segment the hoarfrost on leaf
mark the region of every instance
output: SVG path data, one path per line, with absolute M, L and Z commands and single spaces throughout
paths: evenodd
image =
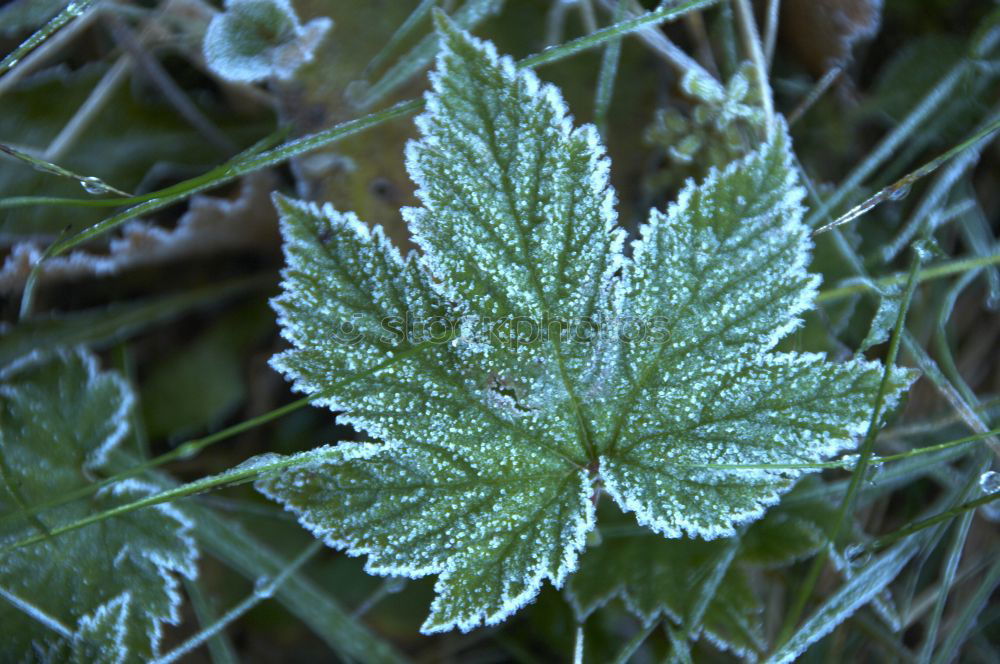
M 439 575 L 426 632 L 498 623 L 535 597 L 545 579 L 558 588 L 575 569 L 594 522 L 598 488 L 656 533 L 670 537 L 730 538 L 739 524 L 758 518 L 806 471 L 781 467 L 823 461 L 849 448 L 865 428 L 884 369 L 876 362 L 831 363 L 818 355 L 773 352 L 812 304 L 818 279 L 805 271 L 811 248 L 785 127 L 745 158 L 688 185 L 666 212 L 653 211 L 628 258 L 616 223 L 608 160 L 592 126 L 574 127 L 560 92 L 437 14 L 441 46 L 426 107 L 406 156 L 423 207 L 404 210 L 422 252 L 402 257 L 379 228 L 371 229 L 350 213 L 276 196 L 285 242 L 284 292 L 274 302 L 283 334 L 292 346 L 271 361 L 300 390 L 339 413 L 338 418 L 381 442 L 339 444 L 314 462 L 258 481 L 257 488 L 295 513 L 302 524 L 331 546 L 367 557 L 368 572 L 393 576 Z M 913 379 L 911 371 L 892 369 L 887 399 L 889 408 Z
M 334 24 L 329 18 L 319 17 L 303 26 L 289 0 L 226 0 L 225 10 L 213 18 L 205 34 L 204 53 L 208 66 L 221 77 L 229 81 L 251 83 L 269 79 L 290 80 L 302 65 L 312 61 L 320 44 Z
M 0 620 L 7 636 L 0 646 L 0 660 L 21 661 L 33 652 L 49 652 L 53 661 L 108 662 L 145 660 L 157 654 L 162 623 L 178 623 L 180 599 L 175 572 L 194 579 L 197 552 L 190 531 L 190 523 L 175 507 L 161 505 L 116 517 L 33 544 L 6 551 L 0 564 Z M 0 519 L 0 546 L 8 546 L 44 529 L 50 530 L 155 492 L 155 488 L 133 479 L 119 482 L 90 496 L 28 516 L 24 512 L 89 484 L 115 447 L 124 440 L 133 396 L 128 386 L 116 374 L 98 371 L 95 357 L 82 349 L 30 355 L 0 370 Z

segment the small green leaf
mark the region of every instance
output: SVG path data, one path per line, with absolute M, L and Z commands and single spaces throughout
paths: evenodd
M 205 59 L 210 68 L 224 79 L 236 82 L 254 82 L 272 79 L 289 80 L 303 64 L 312 61 L 315 51 L 333 24 L 329 18 L 323 17 L 302 25 L 289 0 L 226 0 L 225 11 L 216 15 L 210 23 L 205 35 L 204 46 Z
M 19 661 L 35 649 L 71 652 L 75 660 L 107 662 L 145 660 L 157 653 L 163 623 L 178 623 L 180 598 L 174 573 L 196 577 L 196 554 L 188 520 L 174 507 L 159 505 L 154 508 L 117 517 L 51 539 L 5 552 L 0 568 L 0 589 L 7 601 L 0 602 L 0 621 L 4 625 L 5 639 L 0 646 L 0 660 Z M 48 530 L 155 492 L 154 488 L 138 480 L 124 480 L 88 498 L 44 511 L 32 518 L 19 517 L 18 512 L 89 484 L 109 454 L 124 439 L 133 396 L 128 386 L 116 374 L 98 371 L 95 357 L 83 350 L 31 354 L 0 370 L 0 417 L 3 425 L 0 443 L 0 545 L 9 545 L 44 529 Z
M 816 476 L 809 476 L 799 482 L 779 505 L 769 511 L 765 517 L 748 528 L 741 538 L 739 558 L 742 562 L 767 567 L 778 567 L 790 564 L 814 554 L 827 542 L 837 520 L 839 511 L 836 505 L 822 498 L 806 498 L 806 492 L 815 490 L 823 484 Z

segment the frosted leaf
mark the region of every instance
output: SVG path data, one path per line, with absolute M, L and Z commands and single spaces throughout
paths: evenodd
M 690 624 L 693 613 L 701 600 L 705 582 L 719 565 L 727 565 L 722 580 L 706 607 L 693 636 L 702 636 L 718 647 L 752 660 L 767 647 L 760 626 L 760 616 L 763 606 L 753 590 L 746 572 L 738 563 L 727 564 L 729 542 L 721 540 L 709 542 L 695 539 L 666 539 L 651 533 L 608 537 L 598 546 L 588 549 L 582 557 L 580 568 L 568 581 L 566 594 L 580 622 L 615 598 L 621 598 L 628 610 L 648 627 L 663 617 L 678 625 Z M 622 515 L 601 509 L 600 520 L 602 525 L 621 523 Z
M 0 622 L 3 626 L 0 660 L 19 661 L 35 650 L 68 653 L 53 659 L 104 662 L 145 660 L 157 653 L 162 623 L 178 623 L 180 598 L 175 573 L 196 577 L 196 551 L 187 519 L 171 506 L 161 505 L 103 521 L 35 544 L 5 552 L 0 567 L 0 593 L 17 601 L 0 601 Z M 0 510 L 0 547 L 37 533 L 40 526 L 51 529 L 154 493 L 156 489 L 137 480 L 125 480 L 86 498 L 27 517 L 17 515 L 25 508 L 45 503 L 92 482 L 92 472 L 100 468 L 109 452 L 121 443 L 127 432 L 127 415 L 133 401 L 131 390 L 116 374 L 98 371 L 95 358 L 84 350 L 30 355 L 0 370 L 0 404 L 3 426 L 0 444 Z
M 871 347 L 888 341 L 897 320 L 903 297 L 903 289 L 899 286 L 892 286 L 881 289 L 869 281 L 865 284 L 872 287 L 879 296 L 878 306 L 869 330 L 858 351 L 863 352 Z
M 741 536 L 738 560 L 752 565 L 770 568 L 785 566 L 813 555 L 828 542 L 838 518 L 838 506 L 822 498 L 804 496 L 823 484 L 817 476 L 806 476 L 787 494 L 779 505 L 769 511 L 764 518 L 752 524 Z
M 627 610 L 648 626 L 663 617 L 682 627 L 692 624 L 701 605 L 705 607 L 693 636 L 701 636 L 719 648 L 733 652 L 745 660 L 755 661 L 770 648 L 761 625 L 762 602 L 753 580 L 762 570 L 784 566 L 815 553 L 827 542 L 838 516 L 837 506 L 823 499 L 806 495 L 822 482 L 813 476 L 805 478 L 767 515 L 741 532 L 734 556 L 729 556 L 733 540 L 665 539 L 650 532 L 637 532 L 620 511 L 602 507 L 597 515 L 601 531 L 607 533 L 601 543 L 583 553 L 579 570 L 570 578 L 565 592 L 580 621 L 618 596 Z M 705 584 L 720 565 L 725 565 L 724 576 L 710 597 L 703 596 L 712 589 Z
M 447 20 L 438 20 L 442 46 L 424 114 L 415 121 L 423 137 L 407 145 L 407 166 L 424 207 L 403 210 L 430 270 L 446 283 L 446 293 L 462 300 L 472 312 L 485 316 L 521 315 L 537 319 L 543 313 L 555 318 L 584 318 L 599 313 L 599 294 L 619 262 L 622 230 L 615 230 L 614 193 L 608 181 L 610 163 L 593 125 L 574 128 L 564 100 L 554 85 L 541 83 L 532 71 L 518 70 L 512 59 L 498 55 L 493 45 L 470 37 Z
M 302 25 L 289 0 L 226 0 L 225 11 L 216 15 L 209 24 L 204 41 L 204 53 L 209 69 L 228 81 L 252 83 L 269 79 L 290 80 L 301 66 L 313 60 L 316 50 L 334 24 L 329 18 L 321 17 Z
M 635 511 L 639 522 L 671 538 L 686 534 L 711 538 L 734 535 L 736 525 L 756 519 L 790 487 L 798 473 L 790 470 L 710 468 L 714 465 L 812 463 L 827 459 L 855 445 L 854 438 L 866 429 L 868 412 L 881 380 L 881 366 L 859 360 L 835 365 L 814 354 L 768 354 L 742 363 L 718 364 L 703 356 L 695 367 L 678 361 L 677 371 L 659 370 L 635 383 L 616 425 L 620 440 L 613 439 L 601 461 L 601 474 L 610 495 L 627 510 Z M 912 380 L 908 372 L 899 369 L 893 373 L 892 395 L 896 394 Z
M 92 277 L 106 277 L 128 270 L 194 256 L 201 256 L 226 251 L 256 249 L 273 244 L 277 231 L 276 218 L 268 203 L 270 192 L 275 185 L 275 176 L 266 170 L 243 177 L 238 195 L 232 199 L 206 195 L 193 196 L 188 209 L 171 229 L 147 221 L 137 220 L 125 224 L 120 236 L 109 240 L 106 253 L 97 253 L 89 249 L 81 249 L 43 260 L 44 247 L 34 242 L 23 242 L 14 245 L 0 268 L 0 292 L 18 292 L 36 267 L 39 284 Z
M 775 354 L 772 349 L 813 303 L 817 279 L 806 272 L 810 246 L 785 129 L 745 159 L 688 186 L 667 213 L 653 212 L 630 259 L 622 255 L 622 231 L 615 228 L 607 161 L 592 126 L 574 128 L 558 91 L 437 15 L 441 46 L 425 114 L 416 122 L 421 136 L 407 148 L 407 163 L 424 207 L 404 211 L 423 253 L 402 257 L 379 228 L 371 229 L 350 213 L 277 196 L 286 256 L 282 294 L 273 303 L 289 348 L 271 361 L 295 387 L 338 413 L 338 422 L 352 425 L 380 443 L 342 443 L 313 463 L 260 480 L 257 488 L 290 509 L 318 538 L 353 555 L 367 555 L 369 572 L 392 576 L 439 575 L 426 632 L 497 623 L 534 597 L 545 579 L 559 587 L 574 568 L 594 523 L 595 484 L 658 533 L 669 536 L 732 536 L 736 525 L 759 517 L 803 472 L 720 467 L 735 464 L 819 462 L 851 447 L 866 426 L 883 369 L 875 362 L 830 363 L 815 354 Z M 529 341 L 494 334 L 497 320 L 527 322 L 543 329 Z M 886 403 L 889 408 L 913 376 L 894 369 Z
M 368 554 L 366 570 L 375 574 L 417 577 L 439 573 L 435 599 L 422 629 L 426 633 L 498 623 L 536 596 L 545 577 L 558 586 L 575 567 L 585 532 L 593 526 L 589 483 L 584 472 L 568 472 L 565 465 L 538 453 L 535 459 L 511 459 L 508 463 L 479 464 L 475 458 L 423 443 L 415 436 L 399 446 L 343 443 L 334 448 L 342 452 L 341 458 L 290 472 L 278 479 L 258 482 L 263 493 L 279 500 L 299 516 L 301 522 L 331 546 L 345 549 L 353 555 Z

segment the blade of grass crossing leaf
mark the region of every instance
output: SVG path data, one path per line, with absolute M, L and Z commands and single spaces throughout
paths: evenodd
M 602 137 L 607 141 L 607 118 L 612 98 L 620 58 L 622 39 L 618 38 L 609 42 L 604 49 L 595 97 L 595 123 Z M 613 18 L 614 23 L 620 22 L 625 10 L 625 0 L 617 0 Z
M 793 634 L 765 661 L 769 664 L 781 664 L 795 660 L 813 644 L 825 636 L 891 583 L 919 548 L 919 538 L 911 538 L 892 548 L 867 566 L 820 605 L 798 630 Z
M 19 46 L 0 61 L 0 77 L 15 66 L 27 55 L 68 23 L 88 11 L 96 4 L 97 0 L 70 0 L 63 9 Z
M 253 592 L 217 620 L 169 652 L 153 660 L 153 664 L 170 664 L 194 651 L 264 600 L 269 599 L 283 583 L 323 547 L 323 543 L 317 539 L 311 543 L 294 559 L 290 562 L 274 578 L 260 577 L 255 581 Z
M 690 642 L 685 634 L 675 629 L 668 623 L 664 623 L 664 628 L 671 646 L 671 651 L 668 661 L 672 663 L 685 664 L 693 664 L 690 648 Z
M 305 623 L 335 652 L 347 661 L 356 661 L 368 664 L 401 663 L 407 660 L 389 644 L 376 637 L 357 621 L 352 619 L 336 600 L 301 574 L 295 573 L 275 592 L 275 598 L 293 614 Z M 184 511 L 196 522 L 195 533 L 202 548 L 252 582 L 259 578 L 273 576 L 287 567 L 288 561 L 248 533 L 231 519 L 219 515 L 200 501 L 188 501 Z M 144 476 L 163 490 L 178 486 L 173 479 L 162 473 L 148 473 Z M 116 466 L 122 468 L 134 468 L 140 462 L 135 456 L 117 453 L 113 459 Z
M 186 580 L 184 582 L 185 590 L 199 623 L 203 628 L 207 625 L 211 625 L 216 621 L 214 609 L 197 582 Z M 210 637 L 207 641 L 209 655 L 213 664 L 238 664 L 239 660 L 229 640 L 224 633 L 220 632 Z
M 613 660 L 613 664 L 627 664 L 631 661 L 633 656 L 652 633 L 659 623 L 654 621 L 648 625 L 639 629 L 629 640 L 625 642 Z
M 86 485 L 75 491 L 58 497 L 51 502 L 37 505 L 31 508 L 2 517 L 0 522 L 22 517 L 28 517 L 75 500 L 92 495 L 99 490 L 163 465 L 172 461 L 191 457 L 210 445 L 229 438 L 295 411 L 305 406 L 323 395 L 313 395 L 304 398 L 227 428 L 214 434 L 190 441 L 158 457 L 144 461 L 127 470 L 105 479 Z
M 216 489 L 247 483 L 265 475 L 296 466 L 317 461 L 328 455 L 333 448 L 327 447 L 286 457 L 278 455 L 267 454 L 252 458 L 237 466 L 221 473 L 202 478 L 189 483 L 96 513 L 52 529 L 47 533 L 42 533 L 27 537 L 3 547 L 0 551 L 4 553 L 37 543 L 118 516 L 124 515 L 143 508 L 170 502 Z
M 919 283 L 977 270 L 1000 264 L 1000 252 L 983 256 L 958 259 L 942 263 L 919 271 L 916 278 Z M 837 287 L 820 291 L 817 297 L 817 303 L 822 303 L 834 301 L 856 294 L 872 291 L 870 287 L 866 282 L 858 282 L 847 286 Z M 889 287 L 905 283 L 907 276 L 906 272 L 876 279 L 872 283 L 880 287 Z
M 899 349 L 909 305 L 916 287 L 916 275 L 921 260 L 919 251 L 914 251 L 904 295 L 901 303 L 885 360 L 885 368 L 881 385 L 876 396 L 867 433 L 861 447 L 859 460 L 855 467 L 841 506 L 837 521 L 830 536 L 829 547 L 835 547 L 848 519 L 853 513 L 858 492 L 874 452 L 874 444 L 881 422 L 884 396 Z M 804 582 L 800 587 L 788 613 L 777 643 L 783 643 L 789 636 L 794 625 L 798 620 L 813 590 L 828 556 L 828 548 L 823 548 L 814 559 Z

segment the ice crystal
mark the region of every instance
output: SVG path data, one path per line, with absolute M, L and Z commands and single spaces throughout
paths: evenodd
M 0 622 L 4 627 L 4 640 L 0 645 L 0 660 L 25 661 L 40 653 L 48 653 L 42 660 L 92 662 L 144 661 L 157 652 L 162 624 L 179 621 L 176 572 L 194 579 L 196 554 L 188 520 L 172 506 L 160 505 L 150 509 L 113 518 L 33 544 L 5 551 L 0 566 Z M 0 455 L 0 546 L 9 546 L 25 538 L 155 492 L 154 488 L 136 480 L 125 480 L 90 497 L 26 516 L 25 511 L 85 486 L 127 434 L 127 415 L 134 399 L 128 387 L 117 375 L 99 371 L 94 357 L 82 350 L 31 355 L 0 370 L 0 416 L 3 422 Z
M 329 18 L 321 17 L 303 25 L 288 0 L 227 0 L 224 12 L 217 14 L 210 23 L 204 38 L 204 53 L 208 66 L 222 78 L 236 82 L 258 82 L 273 78 L 280 80 L 289 80 L 302 65 L 312 61 L 316 50 L 333 25 Z
M 810 245 L 785 128 L 746 158 L 687 186 L 666 212 L 653 211 L 627 258 L 615 215 L 608 160 L 592 126 L 574 127 L 559 91 L 438 15 L 442 44 L 417 139 L 405 154 L 423 207 L 403 211 L 423 252 L 402 257 L 379 228 L 371 230 L 352 214 L 276 196 L 285 242 L 284 292 L 274 303 L 284 335 L 293 347 L 272 360 L 298 390 L 312 395 L 380 443 L 340 443 L 324 459 L 259 481 L 258 488 L 296 513 L 303 524 L 330 545 L 367 558 L 368 572 L 399 576 L 439 575 L 426 633 L 498 623 L 535 597 L 544 579 L 559 587 L 575 568 L 594 522 L 597 487 L 660 536 L 731 537 L 739 524 L 758 518 L 804 471 L 758 468 L 762 464 L 816 463 L 851 447 L 867 423 L 883 369 L 877 362 L 830 363 L 817 354 L 776 353 L 772 348 L 813 304 L 817 279 L 806 272 Z M 887 396 L 890 406 L 913 378 L 908 371 L 893 369 Z

